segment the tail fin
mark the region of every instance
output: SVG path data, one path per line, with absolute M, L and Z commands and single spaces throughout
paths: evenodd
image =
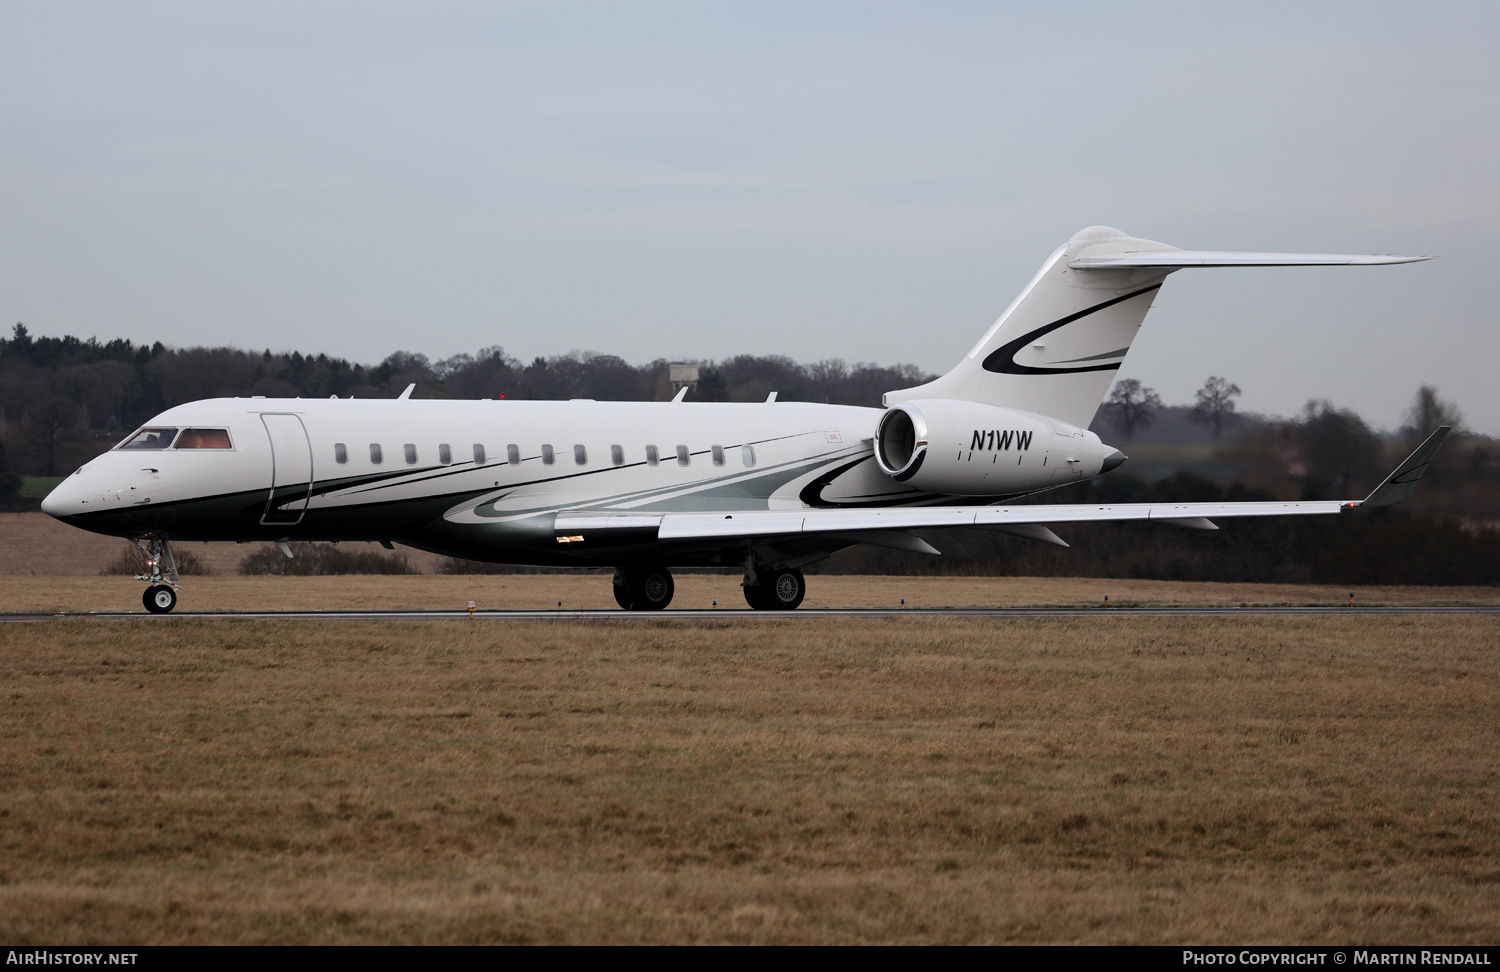
M 1108 226 L 1086 227 L 1051 255 L 1038 273 L 977 344 L 949 373 L 924 385 L 885 394 L 885 406 L 916 399 L 939 398 L 980 402 L 1038 413 L 1084 428 L 1090 423 L 1167 274 L 1187 267 L 1357 265 L 1414 262 L 1428 257 L 1414 257 L 1185 251 L 1165 244 L 1134 238 Z

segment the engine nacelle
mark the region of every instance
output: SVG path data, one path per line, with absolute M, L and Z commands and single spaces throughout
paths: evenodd
M 879 468 L 895 480 L 924 491 L 956 495 L 991 496 L 1027 491 L 1092 477 L 1125 461 L 1123 455 L 1086 430 L 1037 414 L 978 403 L 953 400 L 917 400 L 895 404 L 881 418 L 873 447 Z

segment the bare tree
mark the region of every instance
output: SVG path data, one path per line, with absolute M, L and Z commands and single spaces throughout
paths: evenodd
M 23 415 L 21 426 L 23 440 L 34 461 L 34 468 L 40 468 L 43 475 L 54 476 L 63 463 L 76 457 L 74 454 L 86 448 L 87 439 L 86 428 L 79 406 L 63 396 L 49 395 L 32 404 Z
M 1350 496 L 1356 481 L 1366 486 L 1374 486 L 1382 472 L 1380 440 L 1359 415 L 1351 410 L 1338 408 L 1327 400 L 1310 400 L 1304 407 L 1302 415 L 1294 426 L 1293 435 L 1299 452 L 1306 465 L 1305 494 L 1307 498 L 1328 495 L 1330 490 L 1340 496 Z
M 1143 387 L 1138 379 L 1122 379 L 1116 382 L 1105 403 L 1111 422 L 1128 439 L 1133 438 L 1136 430 L 1148 427 L 1154 422 L 1157 410 L 1162 407 L 1162 401 L 1154 389 Z
M 1424 438 L 1440 426 L 1449 426 L 1457 430 L 1462 427 L 1462 417 L 1455 403 L 1440 400 L 1436 386 L 1423 384 L 1418 390 L 1406 414 L 1407 425 L 1418 439 Z
M 1240 387 L 1219 376 L 1210 376 L 1203 387 L 1196 392 L 1196 400 L 1189 417 L 1194 422 L 1207 425 L 1211 428 L 1215 439 L 1220 437 L 1225 424 L 1233 418 L 1236 410 L 1236 405 L 1233 399 L 1242 394 Z

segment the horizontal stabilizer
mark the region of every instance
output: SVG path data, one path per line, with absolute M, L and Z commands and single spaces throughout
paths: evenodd
M 1377 507 L 1398 504 L 1409 499 L 1417 483 L 1425 473 L 1436 451 L 1452 429 L 1448 425 L 1437 429 L 1364 500 L 1357 505 Z
M 1272 253 L 1248 252 L 1166 250 L 1162 251 L 1114 253 L 1080 257 L 1067 265 L 1073 269 L 1101 270 L 1108 269 L 1162 269 L 1171 270 L 1204 267 L 1359 266 L 1402 264 L 1434 259 L 1430 256 Z

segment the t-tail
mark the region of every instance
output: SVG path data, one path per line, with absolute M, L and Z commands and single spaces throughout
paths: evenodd
M 966 356 L 950 372 L 927 384 L 885 394 L 884 405 L 927 398 L 970 401 L 1036 413 L 1086 429 L 1096 412 L 1166 277 L 1175 270 L 1197 267 L 1372 265 L 1417 262 L 1431 257 L 1185 251 L 1169 245 L 1131 237 L 1111 227 L 1095 226 L 1082 230 L 1050 256 L 1033 279 Z

